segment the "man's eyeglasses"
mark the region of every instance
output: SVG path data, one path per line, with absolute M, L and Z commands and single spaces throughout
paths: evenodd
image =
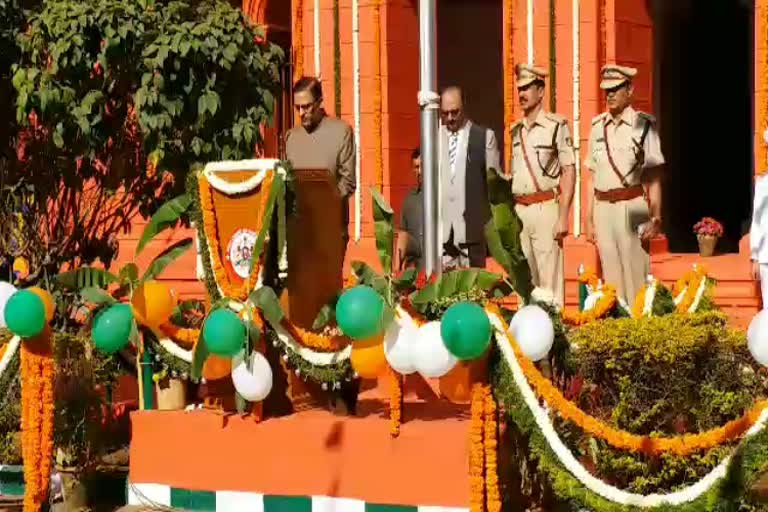
M 297 112 L 304 112 L 309 111 L 313 109 L 319 104 L 320 100 L 317 100 L 310 103 L 304 104 L 295 104 L 294 107 Z

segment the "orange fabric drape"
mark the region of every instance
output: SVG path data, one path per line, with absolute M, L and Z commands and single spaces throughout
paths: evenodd
M 514 103 L 515 99 L 514 74 L 513 37 L 513 24 L 514 0 L 503 0 L 503 62 L 504 84 L 504 161 L 502 165 L 507 175 L 511 173 L 510 165 L 511 157 L 511 147 L 512 143 L 511 138 L 510 128 L 514 120 Z

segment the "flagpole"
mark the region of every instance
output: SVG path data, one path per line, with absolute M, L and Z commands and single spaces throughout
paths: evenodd
M 425 260 L 425 272 L 429 275 L 441 273 L 441 255 L 438 228 L 439 215 L 438 208 L 438 180 L 439 176 L 437 146 L 439 97 L 436 90 L 436 0 L 419 0 L 420 71 L 420 83 L 419 102 L 421 109 L 421 121 L 420 132 L 423 183 L 424 229 L 423 252 Z

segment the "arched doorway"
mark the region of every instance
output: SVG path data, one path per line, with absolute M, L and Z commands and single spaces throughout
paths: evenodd
M 664 219 L 671 252 L 697 252 L 697 243 L 691 227 L 703 216 L 714 217 L 723 223 L 726 232 L 718 248 L 723 252 L 737 252 L 739 240 L 748 230 L 751 211 L 753 90 L 753 2 L 749 0 L 653 0 L 655 80 L 654 93 L 656 115 L 659 119 L 663 150 L 667 161 L 664 192 Z

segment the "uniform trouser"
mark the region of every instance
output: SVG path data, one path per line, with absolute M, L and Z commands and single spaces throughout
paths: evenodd
M 631 305 L 640 289 L 644 286 L 646 278 L 650 270 L 650 256 L 638 234 L 638 227 L 649 220 L 649 209 L 644 196 L 630 200 L 613 203 L 595 200 L 594 209 L 594 220 L 598 249 L 605 282 L 616 287 L 618 295 Z
M 559 204 L 553 200 L 527 206 L 516 204 L 515 209 L 523 224 L 523 229 L 520 237 L 523 252 L 529 264 L 534 286 L 549 290 L 560 307 L 564 305 L 564 260 L 562 247 L 558 241 L 554 239 L 554 233 L 559 214 Z
M 768 309 L 768 264 L 764 263 L 760 263 L 760 280 L 761 284 L 762 304 L 762 309 Z

